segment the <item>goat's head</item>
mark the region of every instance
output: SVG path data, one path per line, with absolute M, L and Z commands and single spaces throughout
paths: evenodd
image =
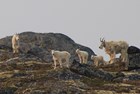
M 104 49 L 102 48 L 105 47 L 105 42 L 104 37 L 102 40 L 100 37 L 100 41 L 101 43 L 99 47 L 100 49 Z
M 19 40 L 19 34 L 15 34 L 15 39 L 18 40 Z
M 94 58 L 94 55 L 91 55 L 91 60 L 95 59 Z
M 54 50 L 51 50 L 51 54 L 54 55 Z
M 79 53 L 80 49 L 76 49 L 76 53 Z

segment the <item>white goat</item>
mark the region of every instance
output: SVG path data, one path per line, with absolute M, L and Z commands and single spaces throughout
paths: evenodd
M 109 53 L 110 59 L 110 63 L 113 63 L 113 61 L 116 57 L 117 56 L 115 55 L 120 53 L 121 54 L 120 58 L 121 56 L 121 61 L 124 62 L 128 62 L 128 57 L 127 50 L 129 46 L 127 42 L 123 41 L 106 41 L 103 39 L 101 40 L 100 38 L 101 45 L 98 47 L 101 49 L 105 48 L 105 51 L 108 55 Z
M 80 60 L 80 63 L 85 63 L 86 64 L 88 60 L 88 52 L 84 51 L 82 51 L 79 49 L 77 49 L 76 52 L 77 53 Z
M 13 53 L 19 53 L 19 45 L 20 47 L 19 42 L 19 36 L 20 35 L 16 34 L 14 36 L 13 34 L 12 41 L 12 45 Z
M 95 65 L 95 66 L 99 66 L 99 64 L 101 64 L 105 65 L 106 63 L 104 60 L 103 56 L 97 56 L 91 55 L 91 60 L 93 60 Z
M 65 64 L 66 62 L 68 69 L 69 67 L 70 60 L 69 62 L 69 60 L 71 56 L 69 52 L 65 51 L 59 51 L 51 50 L 51 53 L 53 57 L 54 65 L 54 69 L 56 69 L 56 65 L 58 61 L 59 62 L 61 69 L 62 67 L 62 61 L 66 60 L 65 61 Z

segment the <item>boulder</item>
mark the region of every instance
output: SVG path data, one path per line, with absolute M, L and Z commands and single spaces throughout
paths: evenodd
M 129 64 L 128 66 L 129 70 L 134 69 L 140 69 L 140 49 L 134 46 L 131 46 L 129 47 L 127 53 L 128 51 Z
M 88 52 L 89 54 L 89 61 L 91 55 L 95 55 L 95 53 L 89 48 L 85 46 L 78 44 L 72 40 L 72 39 L 65 35 L 60 33 L 42 33 L 28 32 L 24 32 L 19 34 L 20 38 L 21 45 L 22 44 L 26 44 L 30 46 L 30 47 L 27 48 L 31 48 L 26 51 L 29 55 L 33 55 L 36 56 L 40 58 L 45 62 L 50 62 L 52 61 L 51 56 L 51 50 L 65 50 L 69 52 L 70 52 L 71 56 L 71 62 L 74 59 L 78 59 L 78 56 L 75 54 L 75 50 L 78 48 L 82 50 L 84 50 Z M 0 39 L 0 49 L 4 49 L 8 51 L 9 52 L 13 51 L 10 49 L 12 49 L 11 44 L 11 40 L 12 36 L 10 36 Z M 23 53 L 25 54 L 28 55 L 25 53 L 24 52 L 24 50 L 26 50 L 25 47 L 22 48 L 25 48 L 20 50 L 22 54 Z
M 130 46 L 127 51 L 128 54 L 133 54 L 140 53 L 140 49 L 134 46 Z
M 104 80 L 112 80 L 113 79 L 113 75 L 108 72 L 105 71 L 101 69 L 97 69 L 85 64 L 80 64 L 78 61 L 74 60 L 70 68 L 70 70 L 81 75 L 82 75 L 92 78 L 96 77 Z

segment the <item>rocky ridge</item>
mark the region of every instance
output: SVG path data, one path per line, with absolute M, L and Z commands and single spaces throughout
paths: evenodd
M 83 46 L 74 42 L 72 39 L 65 35 L 60 33 L 42 33 L 28 32 L 24 32 L 19 34 L 20 38 L 20 42 L 23 44 L 27 44 L 22 46 L 26 46 L 21 49 L 21 51 L 22 53 L 27 52 L 29 56 L 30 55 L 33 55 L 41 59 L 46 62 L 50 62 L 53 60 L 50 60 L 51 56 L 50 52 L 52 49 L 55 50 L 65 50 L 71 53 L 72 57 L 71 60 L 76 59 L 77 59 L 77 55 L 75 54 L 75 50 L 78 48 L 82 50 L 84 50 L 88 52 L 89 53 L 89 57 L 90 59 L 90 55 L 95 55 L 95 53 L 89 48 L 85 46 Z M 12 36 L 10 36 L 0 39 L 0 48 L 5 49 L 6 49 L 6 50 L 11 52 L 12 48 L 11 47 L 11 40 Z
M 28 44 L 30 49 L 25 54 L 23 50 L 22 49 L 20 54 L 14 54 L 12 53 L 11 44 L 11 36 L 1 39 L 0 40 L 0 94 L 115 94 L 124 93 L 135 94 L 140 93 L 140 72 L 136 70 L 128 71 L 124 70 L 124 66 L 125 67 L 123 62 L 118 62 L 114 64 L 111 65 L 95 67 L 91 65 L 87 64 L 80 64 L 74 51 L 78 48 L 88 51 L 90 55 L 95 54 L 90 48 L 81 45 L 76 43 L 71 39 L 65 35 L 58 33 L 40 33 L 28 32 L 24 32 L 20 34 L 21 40 L 22 43 Z M 72 55 L 70 68 L 61 68 L 58 66 L 55 71 L 53 68 L 53 63 L 52 58 L 50 52 L 51 49 L 61 50 L 65 50 L 69 51 Z M 134 58 L 138 51 L 134 51 L 131 46 L 128 51 L 129 55 L 131 54 L 131 59 L 132 57 L 131 63 L 135 62 Z M 138 60 L 136 64 L 140 63 L 138 62 Z

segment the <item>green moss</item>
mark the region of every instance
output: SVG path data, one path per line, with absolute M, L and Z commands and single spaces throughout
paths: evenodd
M 81 80 L 81 81 L 89 86 L 93 87 L 97 86 L 95 87 L 105 86 L 103 85 L 109 82 L 99 79 L 96 78 L 92 79 L 87 77 L 83 77 Z

